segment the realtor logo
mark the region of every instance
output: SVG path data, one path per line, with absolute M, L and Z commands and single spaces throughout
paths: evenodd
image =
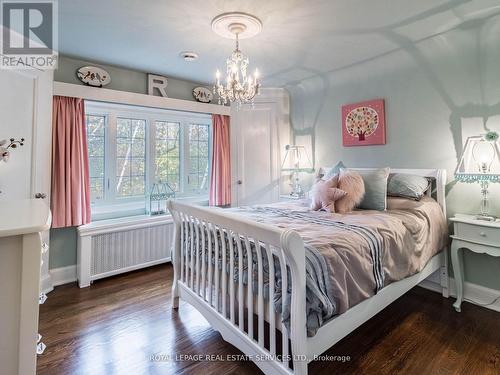
M 32 67 L 42 69 L 57 69 L 57 2 L 50 0 L 29 1 L 1 0 L 1 52 L 0 69 L 26 69 Z

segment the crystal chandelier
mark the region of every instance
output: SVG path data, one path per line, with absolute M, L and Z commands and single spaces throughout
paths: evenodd
M 217 69 L 215 83 L 213 89 L 214 94 L 217 94 L 219 104 L 236 103 L 238 109 L 242 104 L 249 103 L 253 103 L 255 96 L 259 94 L 260 85 L 258 69 L 252 74 L 248 74 L 249 59 L 239 48 L 239 42 L 240 36 L 247 37 L 255 35 L 260 31 L 261 23 L 252 16 L 240 13 L 235 13 L 231 14 L 225 14 L 215 18 L 212 24 L 212 28 L 221 35 L 227 37 L 235 38 L 235 48 L 231 55 L 226 61 L 226 75 L 225 79 L 221 79 L 221 73 Z M 258 21 L 258 31 L 256 26 Z

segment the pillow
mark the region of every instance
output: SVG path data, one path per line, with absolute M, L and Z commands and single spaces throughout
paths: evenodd
M 390 168 L 371 169 L 367 170 L 357 169 L 356 170 L 361 176 L 364 182 L 365 190 L 365 194 L 362 201 L 358 206 L 359 208 L 366 209 L 384 211 L 386 210 L 387 202 L 387 180 L 390 172 Z
M 336 202 L 336 212 L 343 214 L 349 212 L 361 202 L 363 198 L 365 191 L 364 183 L 362 178 L 360 174 L 355 171 L 341 168 L 339 178 L 338 188 L 346 192 L 347 194 Z
M 324 176 L 322 178 L 326 180 L 334 176 L 334 175 L 338 175 L 340 173 L 340 169 L 342 168 L 346 168 L 342 161 L 339 161 L 338 163 L 327 171 L 326 171 Z
M 422 176 L 409 174 L 397 173 L 390 175 L 388 181 L 387 194 L 390 196 L 402 197 L 416 200 L 420 200 L 428 189 L 430 185 L 430 183 L 428 179 Z
M 333 213 L 335 212 L 335 201 L 346 195 L 346 192 L 337 188 L 338 178 L 338 174 L 326 180 L 318 179 L 312 187 L 310 194 L 311 200 L 311 204 L 310 208 L 315 211 L 320 210 L 324 210 Z

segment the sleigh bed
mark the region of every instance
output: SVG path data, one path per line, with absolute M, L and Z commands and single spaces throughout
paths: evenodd
M 226 210 L 193 206 L 170 200 L 168 206 L 175 222 L 173 260 L 174 266 L 173 295 L 173 307 L 178 308 L 180 298 L 194 306 L 225 339 L 238 348 L 266 374 L 307 374 L 307 364 L 395 300 L 435 272 L 440 271 L 443 296 L 448 297 L 447 257 L 445 253 L 446 211 L 444 196 L 446 173 L 441 169 L 420 170 L 391 169 L 392 173 L 406 173 L 420 175 L 430 179 L 432 184 L 422 202 L 405 202 L 394 200 L 385 212 L 359 211 L 341 216 L 309 211 L 299 205 L 292 207 L 282 204 Z

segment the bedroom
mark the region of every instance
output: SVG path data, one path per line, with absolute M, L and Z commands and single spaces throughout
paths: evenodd
M 271 374 L 362 373 L 433 373 L 500 374 L 500 219 L 500 73 L 500 2 L 492 0 L 369 1 L 127 1 L 31 1 L 26 3 L 3 0 L 2 7 L 1 115 L 0 218 L 0 313 L 2 374 L 259 373 Z

